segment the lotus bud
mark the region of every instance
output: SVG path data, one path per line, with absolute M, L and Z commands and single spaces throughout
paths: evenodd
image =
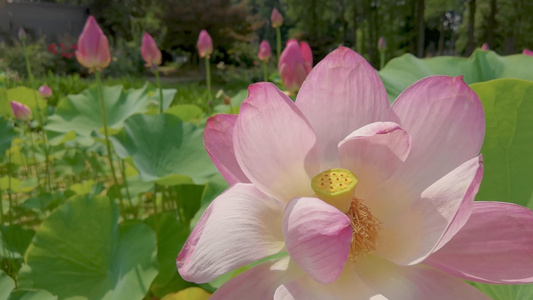
M 489 45 L 486 43 L 484 43 L 481 48 L 481 50 L 485 51 L 489 51 L 490 49 Z
M 140 47 L 142 57 L 146 63 L 146 67 L 156 66 L 160 65 L 162 61 L 162 57 L 161 52 L 158 47 L 156 43 L 150 34 L 144 33 L 143 35 L 141 49 Z
M 522 54 L 524 55 L 533 56 L 533 51 L 528 49 L 523 49 L 523 50 Z
M 25 41 L 27 37 L 25 30 L 21 27 L 18 32 L 18 37 L 20 41 Z
M 308 75 L 311 71 L 313 67 L 313 57 L 311 49 L 308 43 L 304 42 L 300 42 L 300 49 L 304 63 L 306 72 Z
M 387 46 L 386 41 L 384 37 L 380 37 L 378 40 L 377 47 L 378 51 L 381 52 L 385 52 L 387 50 Z
M 292 39 L 288 41 L 286 47 L 281 54 L 279 63 L 278 64 L 278 68 L 281 80 L 286 88 L 292 93 L 297 92 L 304 81 L 307 75 L 305 64 L 300 48 L 297 41 Z
M 79 63 L 88 69 L 100 71 L 108 66 L 111 60 L 109 49 L 109 43 L 107 38 L 92 15 L 87 20 L 77 43 L 76 57 Z
M 14 117 L 18 120 L 23 121 L 27 121 L 31 119 L 32 113 L 31 109 L 27 106 L 19 102 L 15 101 L 10 101 L 10 103 Z
M 211 37 L 205 29 L 204 29 L 200 31 L 199 37 L 197 42 L 197 46 L 200 58 L 203 58 L 212 54 L 213 50 L 213 46 Z
M 52 90 L 49 86 L 45 85 L 39 87 L 38 91 L 43 98 L 48 98 L 52 96 Z
M 268 61 L 269 59 L 272 55 L 271 48 L 268 42 L 269 41 L 263 40 L 260 45 L 259 47 L 259 51 L 257 55 L 260 61 Z
M 283 22 L 283 17 L 277 9 L 278 8 L 274 8 L 272 11 L 271 16 L 271 25 L 273 28 L 277 28 L 282 26 Z

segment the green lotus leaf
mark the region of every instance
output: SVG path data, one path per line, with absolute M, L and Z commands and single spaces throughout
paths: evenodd
M 509 300 L 514 299 L 516 300 L 533 299 L 533 284 L 511 285 L 496 285 L 473 282 L 474 283 L 470 283 L 489 296 L 493 300 Z
M 203 184 L 218 172 L 212 163 L 203 146 L 203 130 L 192 124 L 184 122 L 172 114 L 162 114 L 158 115 L 133 115 L 124 122 L 124 129 L 110 138 L 119 157 L 124 158 L 130 156 L 139 173 L 140 178 L 144 181 L 154 182 L 163 185 L 172 185 L 188 183 Z
M 13 127 L 10 121 L 5 118 L 1 116 L 0 117 L 0 157 L 3 156 L 6 151 L 7 150 L 11 148 L 11 145 L 12 141 L 17 135 L 13 128 Z
M 23 86 L 13 88 L 9 89 L 0 92 L 0 94 L 4 92 L 4 96 L 0 96 L 0 115 L 5 116 L 10 118 L 14 118 L 13 112 L 9 103 L 11 101 L 16 101 L 22 103 L 30 108 L 35 119 L 37 118 L 39 111 L 44 119 L 47 115 L 47 103 L 37 91 Z
M 41 224 L 26 254 L 27 265 L 19 272 L 19 288 L 41 288 L 56 294 L 61 299 L 69 298 L 102 299 L 142 299 L 148 291 L 150 284 L 158 272 L 156 236 L 153 230 L 144 224 L 134 221 L 118 225 L 119 211 L 116 204 L 104 197 L 74 196 L 55 211 Z
M 33 230 L 23 228 L 19 225 L 11 225 L 7 226 L 3 225 L 0 225 L 0 258 L 11 259 L 17 259 L 23 257 L 35 234 Z
M 179 104 L 179 105 L 172 106 L 172 107 L 165 111 L 167 113 L 175 115 L 181 119 L 183 121 L 187 122 L 191 122 L 202 117 L 203 113 L 202 109 L 198 106 L 193 104 Z
M 51 143 L 58 144 L 72 139 L 72 134 L 68 135 L 72 130 L 77 136 L 86 137 L 90 137 L 93 131 L 97 131 L 103 127 L 99 96 L 97 87 L 92 87 L 76 95 L 69 95 L 58 104 L 56 111 L 53 115 L 49 117 L 46 129 L 51 132 L 50 137 Z M 124 91 L 122 86 L 103 87 L 103 94 L 107 119 L 107 125 L 112 129 L 121 129 L 125 120 L 132 115 L 145 112 L 149 110 L 150 106 L 154 105 L 155 90 L 145 85 L 143 88 Z M 176 92 L 175 89 L 164 90 L 164 100 L 165 110 L 169 106 Z
M 533 176 L 533 152 L 531 148 L 533 137 L 533 82 L 513 79 L 501 79 L 471 85 L 472 89 L 478 94 L 483 105 L 486 121 L 486 131 L 484 143 L 481 150 L 484 162 L 484 176 L 476 200 L 492 200 L 510 202 L 533 208 L 533 186 L 530 181 Z
M 455 76 L 464 75 L 464 81 L 469 84 L 503 78 L 533 80 L 533 57 L 520 54 L 507 56 L 500 56 L 492 51 L 484 51 L 477 49 L 470 58 L 445 56 L 430 58 L 417 58 L 411 54 L 405 54 L 389 61 L 379 74 L 386 88 L 391 102 L 405 89 L 420 79 L 433 75 L 442 75 Z
M 172 214 L 164 213 L 166 214 L 158 214 L 157 238 L 158 242 L 158 259 L 160 267 L 160 272 L 152 283 L 151 290 L 156 296 L 160 298 L 169 293 L 178 291 L 191 286 L 196 286 L 194 283 L 188 282 L 182 279 L 177 270 L 175 262 L 178 254 L 186 240 L 189 234 L 189 227 Z M 155 230 L 155 219 L 153 214 L 144 221 L 149 226 Z
M 58 297 L 45 290 L 39 289 L 15 289 L 17 290 L 13 290 L 9 296 L 8 300 L 56 300 L 59 298 Z
M 0 299 L 8 299 L 9 296 L 14 287 L 15 287 L 15 283 L 13 279 L 9 276 L 2 270 L 0 268 Z

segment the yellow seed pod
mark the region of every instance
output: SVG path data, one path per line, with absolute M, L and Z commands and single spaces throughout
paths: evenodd
M 311 185 L 318 198 L 346 213 L 349 211 L 350 206 L 355 190 L 358 181 L 354 174 L 348 170 L 344 169 L 330 169 L 317 174 L 312 180 Z

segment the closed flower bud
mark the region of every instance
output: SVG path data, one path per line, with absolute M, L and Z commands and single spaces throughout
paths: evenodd
M 109 49 L 109 43 L 107 38 L 92 15 L 88 19 L 78 40 L 77 45 L 76 57 L 79 63 L 90 70 L 96 70 L 100 71 L 108 66 L 111 60 Z
M 25 41 L 27 36 L 26 37 L 26 33 L 25 30 L 21 27 L 18 32 L 18 37 L 20 41 Z
M 268 61 L 269 59 L 272 55 L 271 48 L 268 42 L 269 41 L 263 40 L 260 45 L 259 47 L 259 51 L 257 55 L 260 61 Z
M 304 59 L 303 59 L 299 44 L 296 40 L 288 40 L 286 47 L 283 51 L 280 56 L 280 60 L 278 64 L 278 68 L 281 80 L 284 85 L 290 92 L 297 92 L 304 81 L 307 75 Z
M 197 47 L 199 54 L 200 58 L 203 58 L 212 54 L 213 50 L 213 45 L 211 37 L 205 29 L 204 29 L 200 31 L 199 37 L 197 43 Z
M 277 9 L 278 8 L 274 8 L 272 11 L 271 16 L 271 24 L 273 28 L 277 28 L 282 26 L 283 22 L 283 17 Z
M 377 48 L 379 52 L 383 52 L 387 50 L 387 46 L 386 41 L 384 37 L 381 37 L 378 39 Z
M 10 101 L 10 103 L 14 117 L 18 120 L 23 121 L 27 121 L 31 119 L 32 113 L 31 109 L 27 106 L 19 102 L 15 101 Z
M 39 87 L 38 91 L 43 98 L 48 98 L 52 96 L 52 90 L 49 86 L 45 85 Z
M 151 35 L 145 32 L 142 39 L 141 52 L 142 57 L 146 63 L 147 68 L 153 65 L 157 66 L 161 64 L 162 58 L 161 52 L 158 47 Z

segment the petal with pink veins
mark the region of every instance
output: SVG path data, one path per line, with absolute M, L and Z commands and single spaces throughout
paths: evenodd
M 376 122 L 364 126 L 353 132 L 340 142 L 338 147 L 338 151 L 341 162 L 342 168 L 350 170 L 358 179 L 357 192 L 364 194 L 366 193 L 360 189 L 369 189 L 382 182 L 394 174 L 407 157 L 409 153 L 411 141 L 409 134 L 396 123 L 388 122 Z
M 421 192 L 433 183 L 466 161 L 479 154 L 483 142 L 485 131 L 485 120 L 482 105 L 477 95 L 463 82 L 462 77 L 433 76 L 420 80 L 408 88 L 397 98 L 392 107 L 400 119 L 400 124 L 410 135 L 412 139 L 411 151 L 400 173 L 396 173 L 408 184 L 412 184 L 416 192 Z
M 254 185 L 268 195 L 287 203 L 295 197 L 314 195 L 310 183 L 312 177 L 319 173 L 319 154 L 316 150 L 316 137 L 308 121 L 290 99 L 271 83 L 257 83 L 249 86 L 249 95 L 242 105 L 235 126 L 233 139 L 236 158 L 244 173 Z
M 376 216 L 382 221 L 382 228 L 379 232 L 378 248 L 376 250 L 377 254 L 399 265 L 412 265 L 420 262 L 430 255 L 442 238 L 446 238 L 446 233 L 450 228 L 450 235 L 460 227 L 451 228 L 453 221 L 460 223 L 469 218 L 472 208 L 473 196 L 471 191 L 478 188 L 481 180 L 479 173 L 482 168 L 482 161 L 480 157 L 475 157 L 461 165 L 437 181 L 420 194 L 420 198 L 410 203 L 405 202 L 405 206 L 393 205 L 388 205 L 386 200 L 376 205 L 383 207 Z M 456 220 L 456 217 L 463 220 Z
M 368 286 L 388 299 L 401 300 L 426 299 L 439 300 L 459 299 L 470 300 L 490 300 L 490 298 L 472 286 L 458 278 L 452 276 L 432 267 L 421 264 L 414 266 L 402 267 L 394 264 L 388 261 L 373 255 L 369 255 L 356 262 L 356 268 L 361 278 Z
M 362 281 L 352 264 L 346 266 L 339 278 L 333 283 L 325 285 L 319 283 L 309 276 L 301 276 L 293 280 L 284 283 L 275 291 L 274 300 L 324 300 L 322 299 L 341 300 L 366 299 L 373 300 L 388 300 L 385 297 L 377 293 Z
M 264 262 L 244 272 L 233 278 L 220 287 L 210 298 L 210 300 L 228 299 L 251 300 L 270 300 L 275 299 L 274 294 L 276 290 L 283 282 L 292 280 L 295 278 L 303 276 L 305 274 L 287 257 L 281 259 Z
M 282 225 L 282 230 L 288 252 L 290 256 L 303 270 L 317 281 L 324 284 L 334 282 L 341 273 L 349 255 L 352 235 L 352 230 L 349 218 L 336 208 L 317 198 L 297 198 L 290 201 L 286 208 Z
M 238 183 L 227 190 L 212 202 L 202 216 L 197 225 L 188 238 L 176 260 L 179 273 L 185 280 L 200 283 L 204 283 L 212 280 L 224 273 L 280 252 L 284 247 L 281 225 L 284 204 L 267 196 L 249 184 Z
M 487 283 L 510 284 L 533 283 L 533 212 L 529 209 L 515 204 L 498 202 L 475 202 L 472 214 L 462 229 L 445 245 L 438 251 L 429 256 L 426 263 L 463 279 Z
M 233 130 L 237 119 L 237 115 L 229 114 L 218 114 L 208 119 L 204 132 L 204 145 L 211 159 L 225 180 L 231 185 L 239 182 L 244 183 L 249 183 L 250 181 L 243 172 L 236 160 L 233 144 Z
M 341 46 L 330 54 L 315 66 L 304 82 L 297 96 L 296 104 L 308 119 L 317 135 L 318 143 L 323 156 L 321 170 L 341 167 L 337 154 L 338 143 L 355 130 L 367 124 L 379 121 L 397 121 L 390 108 L 387 94 L 382 82 L 373 67 L 362 57 L 350 49 Z

